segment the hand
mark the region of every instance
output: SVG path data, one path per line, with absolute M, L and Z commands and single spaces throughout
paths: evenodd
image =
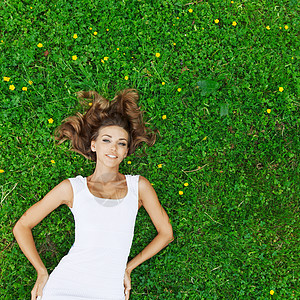
M 38 273 L 36 282 L 34 286 L 34 287 L 31 292 L 31 300 L 36 300 L 39 295 L 40 297 L 38 298 L 39 300 L 42 295 L 42 293 L 44 286 L 45 286 L 47 281 L 48 281 L 49 275 L 48 273 L 43 273 L 45 274 L 39 274 Z
M 128 300 L 129 298 L 131 287 L 131 281 L 130 274 L 132 273 L 127 270 L 125 270 L 124 279 L 124 285 L 125 291 L 124 289 L 125 296 L 125 300 Z

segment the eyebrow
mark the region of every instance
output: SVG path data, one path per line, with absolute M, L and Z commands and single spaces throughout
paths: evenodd
M 107 134 L 105 134 L 103 135 L 102 134 L 102 138 L 104 136 L 107 136 L 111 138 L 113 137 Z M 128 140 L 124 138 L 120 138 L 119 140 L 123 140 L 127 141 Z

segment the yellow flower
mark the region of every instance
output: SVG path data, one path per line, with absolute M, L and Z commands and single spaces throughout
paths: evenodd
M 183 191 L 179 191 L 179 195 L 182 195 L 183 193 Z
M 158 168 L 162 168 L 162 164 L 160 164 L 159 163 Z
M 191 9 L 187 10 L 191 13 L 193 12 L 193 9 Z
M 92 102 L 89 102 L 89 106 L 92 106 Z
M 119 48 L 116 49 L 119 50 Z
M 215 19 L 215 23 L 219 23 L 219 19 Z
M 271 109 L 267 109 L 267 113 L 269 113 L 270 115 Z
M 73 55 L 72 58 L 73 60 L 77 60 L 77 56 L 75 55 Z
M 15 88 L 15 86 L 14 85 L 10 85 L 9 88 L 10 90 L 14 90 Z
M 183 89 L 179 88 L 177 90 L 178 92 L 182 92 L 180 91 Z
M 207 138 L 207 136 L 206 136 L 201 140 L 206 140 Z
M 174 47 L 176 44 L 177 43 L 173 43 Z
M 274 290 L 271 290 L 270 293 L 272 296 L 274 294 Z
M 279 29 L 282 29 L 282 27 L 279 27 Z
M 78 38 L 77 34 L 74 34 L 73 37 L 74 39 Z
M 48 122 L 51 124 L 52 124 L 54 120 L 51 118 L 47 120 L 49 121 Z
M 104 57 L 104 60 L 107 61 L 108 59 L 108 57 Z
M 162 82 L 162 85 L 165 85 L 165 82 Z
M 4 173 L 4 170 L 2 169 L 0 169 L 0 173 Z
M 10 77 L 3 77 L 3 80 L 7 82 L 10 80 Z
M 1 40 L 1 43 L 3 43 L 3 40 Z
M 89 27 L 89 30 L 92 30 L 92 27 Z
M 179 17 L 176 17 L 176 19 L 179 19 Z
M 97 32 L 96 31 L 92 34 L 97 35 Z
M 51 163 L 54 164 L 56 162 L 53 160 L 51 160 Z
M 103 59 L 100 60 L 102 61 L 100 62 L 105 63 Z
M 131 164 L 131 161 L 126 162 L 129 164 Z
M 168 116 L 164 115 L 163 114 L 162 119 L 166 119 L 167 117 Z
M 156 53 L 155 55 L 156 57 L 160 57 L 160 53 Z
M 31 6 L 30 9 L 33 9 Z
M 125 80 L 128 80 L 130 78 L 127 76 L 125 76 Z
M 23 87 L 22 89 L 23 91 L 27 91 L 27 87 Z
M 184 186 L 188 186 L 189 184 L 188 183 L 184 183 Z
M 231 1 L 231 4 L 235 3 L 233 2 L 235 1 Z
M 33 83 L 30 79 L 28 83 L 31 85 L 33 84 Z
M 40 48 L 43 47 L 42 43 L 40 43 L 36 46 Z
M 289 28 L 288 25 L 286 25 L 283 27 L 287 30 Z
M 233 21 L 232 25 L 235 26 L 237 25 L 236 21 Z
M 109 29 L 106 29 L 106 31 L 109 31 Z
M 270 30 L 270 26 L 266 26 L 266 29 L 269 30 Z
M 285 89 L 283 87 L 279 87 L 279 91 L 281 92 Z

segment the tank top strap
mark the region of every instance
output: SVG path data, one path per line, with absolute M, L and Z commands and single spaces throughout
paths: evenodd
M 133 194 L 134 195 L 138 196 L 138 187 L 139 175 L 127 175 L 128 185 L 129 192 Z

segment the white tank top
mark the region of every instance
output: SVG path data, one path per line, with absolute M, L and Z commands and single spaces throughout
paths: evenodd
M 72 186 L 74 195 L 73 204 L 71 209 L 75 222 L 75 241 L 67 255 L 63 257 L 57 266 L 52 272 L 44 288 L 42 300 L 67 300 L 76 299 L 80 300 L 99 299 L 124 299 L 124 274 L 133 239 L 135 222 L 138 210 L 138 185 L 139 175 L 125 175 L 127 184 L 127 195 L 121 199 L 106 199 L 95 197 L 88 189 L 86 177 L 79 175 L 74 178 L 68 178 Z

